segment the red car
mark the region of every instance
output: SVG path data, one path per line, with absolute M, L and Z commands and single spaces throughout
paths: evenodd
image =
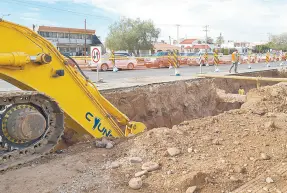
M 160 68 L 164 67 L 168 67 L 170 66 L 168 52 L 158 52 L 156 53 L 149 58 L 146 58 L 144 62 L 144 65 L 148 68 L 155 67 Z M 180 56 L 178 56 L 179 62 L 179 66 L 181 63 Z

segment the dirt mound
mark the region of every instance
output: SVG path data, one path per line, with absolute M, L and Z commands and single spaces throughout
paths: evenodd
M 148 176 L 144 181 L 148 186 L 144 187 L 144 192 L 184 192 L 189 186 L 197 186 L 200 192 L 227 192 L 232 190 L 255 177 L 277 163 L 286 160 L 286 128 L 287 124 L 286 103 L 287 84 L 279 84 L 274 86 L 270 86 L 252 90 L 248 93 L 246 102 L 241 109 L 229 111 L 214 117 L 208 117 L 184 122 L 170 129 L 166 128 L 159 128 L 151 130 L 143 134 L 118 145 L 113 151 L 115 160 L 125 157 L 140 157 L 145 161 L 153 161 L 160 164 L 161 168 Z M 134 172 L 140 171 L 140 165 L 124 165 L 118 170 L 133 177 Z M 168 148 L 177 148 L 180 153 L 173 157 L 168 154 Z M 205 177 L 195 183 L 194 180 L 189 179 L 196 174 L 204 174 Z
M 228 111 L 213 117 L 207 117 L 190 121 L 185 121 L 178 125 L 172 127 L 172 129 L 164 127 L 150 130 L 137 136 L 122 140 L 111 149 L 97 149 L 90 143 L 78 145 L 70 148 L 62 155 L 53 155 L 51 161 L 48 157 L 32 165 L 23 167 L 19 169 L 3 173 L 0 177 L 1 185 L 0 192 L 103 192 L 120 193 L 147 192 L 155 193 L 176 192 L 184 192 L 188 189 L 203 193 L 219 193 L 232 191 L 280 162 L 286 161 L 287 145 L 287 126 L 286 101 L 287 87 L 285 83 L 276 85 L 250 90 L 241 109 Z M 136 188 L 141 187 L 137 190 L 130 189 L 129 184 Z M 204 113 L 208 114 L 205 110 L 201 109 Z M 232 94 L 232 100 L 236 99 Z M 221 93 L 224 97 L 226 93 Z

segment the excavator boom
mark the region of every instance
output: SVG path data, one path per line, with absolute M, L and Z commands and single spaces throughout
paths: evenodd
M 122 137 L 130 133 L 135 134 L 143 131 L 145 127 L 144 123 L 130 121 L 127 116 L 122 113 L 101 95 L 94 84 L 87 78 L 82 75 L 78 69 L 68 64 L 67 60 L 58 51 L 51 43 L 33 31 L 25 27 L 6 21 L 0 20 L 0 78 L 25 91 L 36 91 L 42 93 L 32 95 L 28 93 L 24 94 L 27 99 L 22 102 L 17 102 L 15 94 L 7 92 L 4 95 L 9 97 L 0 98 L 0 100 L 13 101 L 13 103 L 0 103 L 0 107 L 4 109 L 1 114 L 1 121 L 6 115 L 6 126 L 2 121 L 0 129 L 0 135 L 3 148 L 9 147 L 7 151 L 18 150 L 29 147 L 37 142 L 44 137 L 49 127 L 51 117 L 56 117 L 64 112 L 64 122 L 65 128 L 73 129 L 79 134 L 83 134 L 87 133 L 99 139 L 104 136 L 111 137 Z M 44 104 L 31 100 L 34 95 L 45 98 L 47 104 L 54 100 L 53 105 L 57 111 L 47 110 Z M 60 134 L 61 132 L 61 116 L 58 117 L 57 121 Z M 29 122 L 19 123 L 19 115 Z M 23 141 L 27 142 L 25 146 L 17 143 L 17 141 Z M 10 108 L 19 108 L 7 114 Z M 5 155 L 5 153 L 2 153 L 2 160 Z M 1 148 L 0 150 L 0 159 L 1 157 Z M 123 126 L 125 130 L 123 133 Z

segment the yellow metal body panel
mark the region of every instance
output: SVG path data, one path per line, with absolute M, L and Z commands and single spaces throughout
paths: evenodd
M 0 20 L 0 78 L 10 83 L 23 90 L 34 90 L 45 93 L 56 100 L 65 113 L 65 126 L 74 130 L 79 133 L 83 133 L 85 131 L 95 137 L 99 138 L 103 136 L 113 136 L 115 137 L 124 136 L 124 133 L 118 124 L 126 127 L 130 133 L 136 133 L 145 129 L 145 124 L 134 122 L 129 122 L 129 119 L 103 97 L 92 82 L 84 78 L 77 69 L 67 64 L 65 58 L 55 49 L 51 43 L 29 29 L 12 23 Z M 25 53 L 24 55 L 31 57 L 29 61 L 24 60 L 21 64 L 15 65 L 11 60 L 11 53 Z M 39 54 L 46 54 L 52 57 L 52 61 L 46 64 L 37 63 Z M 64 70 L 64 76 L 56 76 L 56 70 Z M 15 66 L 21 66 L 15 69 Z M 22 58 L 24 54 L 20 54 Z M 32 58 L 36 58 L 34 62 Z M 18 61 L 16 56 L 15 61 Z

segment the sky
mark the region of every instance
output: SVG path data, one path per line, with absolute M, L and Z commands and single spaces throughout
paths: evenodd
M 287 31 L 287 14 L 284 14 L 287 9 L 287 0 L 0 0 L 0 16 L 7 14 L 12 14 L 9 16 L 4 16 L 4 19 L 23 25 L 30 27 L 34 24 L 38 25 L 44 25 L 77 28 L 84 28 L 84 20 L 87 19 L 87 29 L 96 29 L 96 33 L 102 40 L 108 35 L 108 27 L 122 17 L 137 18 L 145 20 L 152 19 L 156 26 L 162 30 L 159 39 L 169 42 L 169 35 L 172 39 L 177 39 L 177 29 L 176 25 L 179 25 L 179 38 L 205 38 L 204 26 L 208 24 L 208 36 L 216 39 L 221 32 L 225 40 L 244 41 L 256 42 L 268 40 L 268 34 L 276 35 Z

